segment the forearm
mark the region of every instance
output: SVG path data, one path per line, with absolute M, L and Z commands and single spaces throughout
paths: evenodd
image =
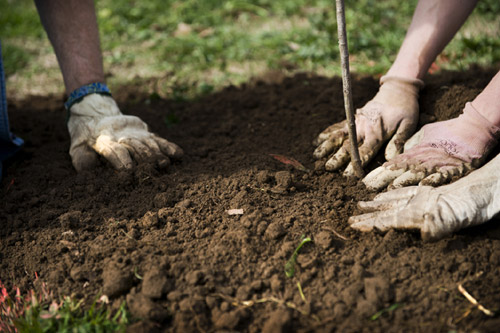
M 463 24 L 474 8 L 478 0 L 420 0 L 417 5 L 412 21 L 404 41 L 401 47 L 395 62 L 387 74 L 389 75 L 401 76 L 422 79 L 437 56 L 444 48 Z
M 472 102 L 473 105 L 489 122 L 498 127 L 500 127 L 500 73 L 499 71 L 486 87 Z
M 46 31 L 54 49 L 62 72 L 66 89 L 68 93 L 86 84 L 94 82 L 104 82 L 104 75 L 97 22 L 95 13 L 94 2 L 91 0 L 35 0 L 36 5 L 43 25 Z

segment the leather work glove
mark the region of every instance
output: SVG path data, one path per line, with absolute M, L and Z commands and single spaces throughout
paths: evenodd
M 372 201 L 358 203 L 359 207 L 369 213 L 349 218 L 350 226 L 365 233 L 375 228 L 384 231 L 394 228 L 399 229 L 415 229 L 420 230 L 423 240 L 432 240 L 439 239 L 463 228 L 484 223 L 500 212 L 500 165 L 500 155 L 497 155 L 494 159 L 481 168 L 474 171 L 465 177 L 451 184 L 436 188 L 429 186 L 415 186 L 397 189 L 377 195 Z
M 402 152 L 404 143 L 415 131 L 418 125 L 419 113 L 418 99 L 419 91 L 423 86 L 423 81 L 416 79 L 412 79 L 393 76 L 383 76 L 380 80 L 381 85 L 376 96 L 363 107 L 356 111 L 355 119 L 361 162 L 364 167 L 376 155 L 384 143 L 389 141 L 385 153 L 386 160 L 391 159 Z M 343 121 L 330 126 L 320 134 L 314 142 L 317 147 L 313 154 L 315 158 L 320 159 L 336 151 L 328 160 L 325 165 L 325 169 L 329 171 L 338 170 L 350 161 L 347 121 Z M 348 175 L 354 174 L 350 163 L 343 174 Z
M 70 153 L 74 167 L 78 171 L 94 167 L 98 162 L 97 154 L 102 155 L 115 169 L 130 169 L 133 165 L 132 158 L 138 162 L 151 161 L 156 161 L 159 167 L 166 167 L 170 162 L 169 157 L 180 157 L 183 153 L 180 147 L 148 131 L 148 127 L 139 117 L 123 115 L 112 97 L 99 94 L 91 94 L 86 96 L 78 103 L 72 105 L 70 109 L 70 117 L 68 123 L 68 128 L 71 139 Z
M 426 125 L 422 129 L 406 142 L 404 153 L 389 161 L 366 176 L 363 181 L 368 188 L 375 189 L 381 189 L 391 184 L 391 189 L 415 184 L 437 186 L 448 181 L 453 177 L 461 177 L 467 172 L 480 166 L 484 161 L 488 154 L 495 146 L 500 135 L 500 129 L 492 124 L 486 119 L 473 107 L 472 103 L 467 103 L 462 114 L 458 118 Z

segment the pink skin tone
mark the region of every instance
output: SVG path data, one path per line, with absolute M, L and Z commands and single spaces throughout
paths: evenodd
M 102 57 L 100 46 L 99 33 L 93 0 L 35 0 L 36 5 L 43 25 L 46 31 L 54 49 L 62 72 L 67 93 L 71 93 L 74 90 L 86 84 L 97 82 L 105 82 Z
M 386 75 L 423 79 L 433 61 L 444 48 L 463 24 L 474 8 L 478 0 L 420 0 L 415 10 L 412 22 L 395 61 Z M 483 117 L 496 126 L 500 126 L 500 71 L 491 81 L 487 87 L 472 101 L 473 105 Z
M 417 184 L 437 186 L 449 180 L 454 176 L 461 176 L 466 172 L 482 164 L 490 151 L 496 145 L 500 135 L 500 71 L 495 76 L 484 90 L 471 102 L 466 104 L 463 114 L 457 118 L 426 125 L 405 143 L 405 152 L 376 169 L 366 176 L 363 181 L 369 188 L 380 189 L 392 183 L 390 187 L 400 187 Z M 387 74 L 391 75 L 422 79 L 432 62 L 450 40 L 463 23 L 478 1 L 442 0 L 444 1 L 420 0 L 417 6 L 412 23 L 395 62 Z

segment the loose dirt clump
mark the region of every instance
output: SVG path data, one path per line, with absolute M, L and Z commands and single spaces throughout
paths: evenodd
M 26 146 L 22 155 L 5 168 L 0 206 L 0 279 L 10 286 L 31 287 L 35 272 L 59 295 L 74 295 L 90 302 L 103 293 L 110 296 L 112 307 L 126 301 L 130 312 L 141 321 L 133 324 L 131 330 L 178 332 L 215 331 L 277 332 L 444 331 L 494 331 L 499 325 L 498 319 L 487 317 L 471 305 L 456 289 L 459 282 L 488 309 L 498 309 L 500 302 L 500 229 L 495 222 L 467 230 L 434 243 L 423 243 L 418 233 L 394 231 L 362 234 L 348 228 L 347 217 L 358 213 L 356 202 L 374 197 L 358 180 L 342 178 L 341 173 L 327 173 L 312 158 L 312 141 L 322 129 L 344 118 L 341 79 L 302 74 L 274 83 L 257 82 L 252 85 L 228 88 L 195 101 L 150 100 L 133 96 L 133 86 L 117 92 L 123 112 L 139 116 L 148 123 L 153 131 L 185 148 L 186 156 L 163 171 L 149 165 L 138 166 L 131 172 L 115 171 L 104 165 L 94 171 L 78 174 L 73 170 L 68 153 L 69 143 L 61 96 L 18 101 L 9 105 L 13 131 L 26 140 Z M 473 69 L 462 73 L 443 73 L 429 77 L 421 96 L 421 112 L 440 120 L 458 116 L 466 102 L 477 95 L 496 71 Z M 376 94 L 378 84 L 375 78 L 363 77 L 354 80 L 354 101 L 359 108 Z M 304 235 L 313 239 L 300 250 L 293 279 L 285 277 L 284 266 Z M 278 161 L 269 154 L 278 154 L 298 161 L 311 171 L 302 171 Z M 174 115 L 179 123 L 165 121 L 167 115 Z M 228 214 L 231 209 L 243 210 L 243 214 Z M 370 168 L 384 162 L 380 155 Z

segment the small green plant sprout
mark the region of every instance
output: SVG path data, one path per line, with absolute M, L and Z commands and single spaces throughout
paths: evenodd
M 297 248 L 295 250 L 290 258 L 285 265 L 285 273 L 288 278 L 292 278 L 293 277 L 295 273 L 295 269 L 296 261 L 299 251 L 302 247 L 305 244 L 312 241 L 311 237 L 307 237 L 303 236 L 301 241 Z
M 138 269 L 136 266 L 134 269 L 134 276 L 139 280 L 143 280 L 143 277 L 138 273 Z
M 370 317 L 370 320 L 374 321 L 376 320 L 385 313 L 394 311 L 395 310 L 398 308 L 403 306 L 403 304 L 399 303 L 394 303 L 394 304 L 377 312 Z

